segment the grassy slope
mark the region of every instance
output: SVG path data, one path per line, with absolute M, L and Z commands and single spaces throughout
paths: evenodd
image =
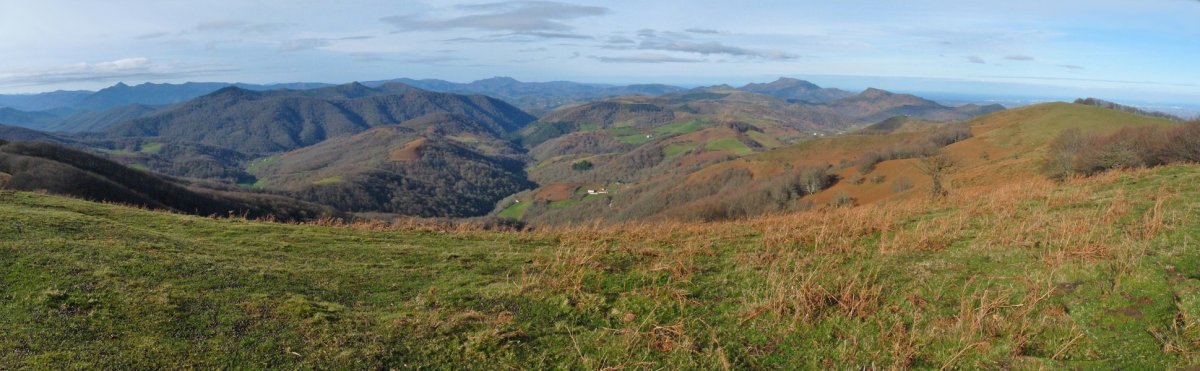
M 1003 111 L 980 117 L 970 121 L 974 137 L 948 146 L 941 151 L 957 162 L 956 168 L 948 178 L 951 188 L 980 187 L 991 187 L 1020 179 L 1042 176 L 1039 169 L 1045 146 L 1062 131 L 1074 128 L 1096 133 L 1110 133 L 1125 127 L 1145 125 L 1174 125 L 1170 121 L 1091 106 L 1063 103 L 1048 103 Z M 916 160 L 907 159 L 882 162 L 869 176 L 878 175 L 886 179 L 907 178 L 914 183 L 916 192 L 892 192 L 890 181 L 878 186 L 869 182 L 859 185 L 843 182 L 811 198 L 816 204 L 824 204 L 840 193 L 858 199 L 859 204 L 926 194 L 929 186 L 929 178 L 915 168 Z M 826 139 L 832 142 L 848 145 L 867 146 L 853 142 L 855 135 Z M 857 169 L 849 168 L 837 172 L 845 180 L 859 175 Z M 888 140 L 889 136 L 859 136 L 860 140 Z M 797 156 L 796 152 L 777 150 L 781 154 Z M 804 150 L 805 143 L 793 147 Z M 762 156 L 775 155 L 770 151 Z
M 641 368 L 939 367 L 1032 368 L 1038 367 L 1163 368 L 1200 363 L 1200 255 L 1194 247 L 1200 224 L 1191 214 L 1200 203 L 1200 166 L 1178 166 L 1106 176 L 1060 185 L 1033 179 L 977 193 L 962 191 L 937 204 L 914 200 L 721 224 L 662 224 L 524 233 L 387 231 L 358 228 L 285 225 L 181 216 L 27 193 L 0 192 L 0 362 L 16 367 L 161 368 L 199 367 L 364 368 L 485 368 L 618 367 Z
M 517 219 L 517 220 L 521 219 L 526 211 L 533 202 L 518 202 L 510 205 L 497 214 L 499 217 L 504 218 Z

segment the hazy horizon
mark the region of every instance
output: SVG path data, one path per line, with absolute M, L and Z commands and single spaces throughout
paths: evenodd
M 314 82 L 339 83 L 409 77 L 465 82 L 496 76 L 509 76 L 525 82 L 566 81 L 614 84 L 659 83 L 687 86 L 767 82 L 781 76 L 805 79 L 824 86 L 853 90 L 870 87 L 906 92 L 1069 99 L 1086 96 L 1145 103 L 1188 103 L 1200 101 L 1200 74 L 1193 73 L 1188 61 L 1200 60 L 1200 51 L 1182 46 L 1200 37 L 1200 30 L 1188 26 L 1200 13 L 1200 2 L 1189 0 L 1156 0 L 1132 6 L 1120 1 L 1014 2 L 984 5 L 930 0 L 896 4 L 855 1 L 835 3 L 761 1 L 750 4 L 610 1 L 392 2 L 375 0 L 354 2 L 216 1 L 202 4 L 125 1 L 80 4 L 60 1 L 0 4 L 0 52 L 15 57 L 0 61 L 0 93 L 33 93 L 60 90 L 95 90 L 118 83 L 208 81 L 258 83 Z

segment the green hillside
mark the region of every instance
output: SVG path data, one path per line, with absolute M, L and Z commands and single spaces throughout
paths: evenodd
M 915 200 L 711 224 L 643 224 L 529 232 L 490 232 L 421 227 L 291 225 L 184 216 L 30 193 L 0 191 L 0 347 L 0 366 L 42 369 L 83 368 L 145 369 L 150 368 L 445 368 L 468 369 L 625 368 L 668 369 L 886 367 L 1166 369 L 1200 363 L 1200 250 L 1194 249 L 1200 226 L 1192 212 L 1200 203 L 1200 167 L 1191 165 L 1111 173 L 1061 184 L 1034 178 L 980 192 L 956 192 L 944 201 Z

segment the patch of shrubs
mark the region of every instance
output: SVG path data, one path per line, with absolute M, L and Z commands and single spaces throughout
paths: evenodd
M 925 157 L 934 155 L 943 147 L 970 138 L 972 134 L 969 126 L 962 124 L 944 125 L 932 131 L 921 139 L 900 144 L 880 150 L 864 153 L 855 163 L 860 174 L 867 174 L 872 172 L 877 164 L 883 161 Z
M 593 163 L 587 160 L 582 160 L 572 164 L 572 169 L 578 171 L 585 171 L 590 170 L 594 167 Z
M 1109 135 L 1090 133 L 1077 129 L 1065 130 L 1050 143 L 1042 170 L 1053 179 L 1062 179 L 1075 175 L 1089 176 L 1109 170 L 1157 166 L 1174 163 L 1200 163 L 1200 122 L 1193 122 L 1177 126 L 1146 126 L 1125 128 Z
M 899 177 L 892 181 L 892 191 L 895 193 L 900 193 L 908 190 L 913 188 L 913 183 L 909 178 L 905 177 Z
M 836 193 L 829 203 L 829 207 L 832 208 L 851 207 L 855 205 L 857 201 L 856 199 L 848 195 L 845 191 Z

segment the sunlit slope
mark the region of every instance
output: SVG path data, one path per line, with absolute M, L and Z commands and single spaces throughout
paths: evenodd
M 1176 125 L 1172 121 L 1086 105 L 1063 103 L 1048 103 L 1003 111 L 980 117 L 969 122 L 974 137 L 947 146 L 941 152 L 958 163 L 949 176 L 950 188 L 983 187 L 996 186 L 1032 177 L 1044 177 L 1040 170 L 1046 147 L 1056 136 L 1069 129 L 1078 129 L 1087 133 L 1107 134 L 1126 127 L 1149 125 Z M 864 174 L 851 167 L 837 172 L 844 180 L 860 176 L 867 178 L 863 183 L 841 182 L 811 199 L 817 203 L 826 203 L 838 195 L 848 195 L 861 204 L 888 199 L 918 196 L 925 197 L 929 186 L 928 176 L 921 173 L 915 166 L 919 160 L 906 159 L 881 162 L 874 171 Z M 892 182 L 904 178 L 914 185 L 907 191 L 898 191 Z M 880 183 L 873 183 L 872 179 L 883 179 Z
M 1035 177 L 988 189 L 960 189 L 938 203 L 921 199 L 755 218 L 727 223 L 599 224 L 589 228 L 510 233 L 387 228 L 381 224 L 341 227 L 289 225 L 183 216 L 29 193 L 0 192 L 0 352 L 0 365 L 37 369 L 282 368 L 286 369 L 533 368 L 769 369 L 849 367 L 994 369 L 1007 368 L 1170 369 L 1200 363 L 1200 256 L 1195 248 L 1200 222 L 1191 214 L 1200 204 L 1200 169 L 1193 165 L 1114 173 L 1062 184 Z
M 875 134 L 850 134 L 831 136 L 754 152 L 713 151 L 713 130 L 698 132 L 661 141 L 658 147 L 635 152 L 641 157 L 651 154 L 667 158 L 660 166 L 647 168 L 636 178 L 621 178 L 601 167 L 590 171 L 571 170 L 568 163 L 557 165 L 560 173 L 575 174 L 557 188 L 572 186 L 574 191 L 554 193 L 558 198 L 537 197 L 546 193 L 518 195 L 517 199 L 547 202 L 521 206 L 525 213 L 507 213 L 535 223 L 584 223 L 597 220 L 629 220 L 663 218 L 690 220 L 709 220 L 743 217 L 772 212 L 802 210 L 849 204 L 868 204 L 888 200 L 928 197 L 931 179 L 916 168 L 920 156 L 883 161 L 870 168 L 861 165 L 868 154 L 924 146 L 935 132 L 951 128 L 945 124 L 922 124 L 918 122 L 902 122 L 895 126 L 905 129 Z M 1160 124 L 1173 125 L 1170 121 L 1085 105 L 1051 103 L 992 113 L 965 123 L 973 136 L 934 151 L 953 159 L 956 165 L 946 179 L 951 190 L 975 187 L 992 187 L 1039 176 L 1044 147 L 1058 134 L 1070 128 L 1101 134 L 1132 126 Z M 813 168 L 827 168 L 838 180 L 828 189 L 798 198 L 781 193 L 800 172 Z M 597 165 L 612 162 L 621 166 L 638 163 L 625 158 L 595 158 Z M 611 193 L 598 197 L 583 193 L 588 189 L 608 187 Z M 518 204 L 511 200 L 500 209 Z

